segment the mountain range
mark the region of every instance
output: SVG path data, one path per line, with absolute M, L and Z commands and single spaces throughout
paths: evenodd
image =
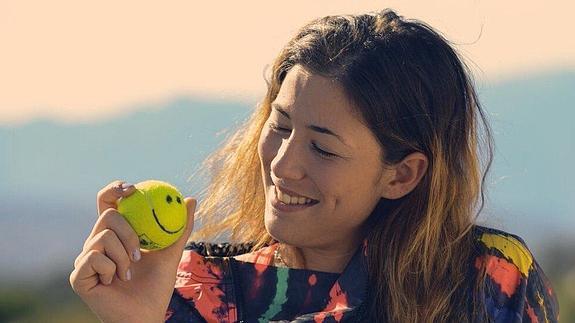
M 202 160 L 220 144 L 251 114 L 256 104 L 196 100 L 192 98 L 180 97 L 160 106 L 143 106 L 136 111 L 111 119 L 88 123 L 67 124 L 46 119 L 34 120 L 18 126 L 0 126 L 0 234 L 4 242 L 0 246 L 0 280 L 20 280 L 24 282 L 43 278 L 62 270 L 72 270 L 72 264 L 97 217 L 95 200 L 98 190 L 116 178 L 134 183 L 153 178 L 168 181 L 181 188 L 183 195 L 194 196 L 206 184 L 202 178 L 191 178 Z M 566 239 L 575 232 L 575 168 L 572 163 L 575 159 L 575 71 L 551 71 L 493 83 L 485 83 L 478 86 L 480 100 L 490 119 L 496 141 L 495 160 L 487 183 L 488 199 L 480 219 L 482 223 L 521 235 L 536 255 L 549 239 Z

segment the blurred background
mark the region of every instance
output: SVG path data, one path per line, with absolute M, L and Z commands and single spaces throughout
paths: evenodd
M 221 1 L 200 4 L 186 1 L 154 2 L 122 1 L 83 2 L 54 0 L 49 2 L 31 1 L 0 1 L 0 237 L 0 322 L 88 322 L 97 320 L 70 288 L 68 280 L 75 260 L 96 219 L 96 193 L 109 182 L 120 179 L 133 183 L 152 178 L 168 181 L 179 187 L 185 195 L 196 196 L 205 183 L 192 177 L 199 164 L 251 113 L 266 91 L 263 71 L 296 30 L 311 19 L 331 14 L 358 13 L 390 7 L 402 15 L 427 22 L 451 40 L 473 71 L 480 97 L 495 130 L 496 149 L 495 162 L 487 184 L 488 200 L 479 222 L 521 235 L 551 280 L 560 301 L 562 322 L 575 322 L 575 149 L 575 44 L 571 2 L 449 0 L 445 1 L 293 1 L 280 5 L 261 1 L 228 3 Z

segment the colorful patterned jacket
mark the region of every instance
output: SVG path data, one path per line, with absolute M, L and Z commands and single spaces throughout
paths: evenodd
M 368 286 L 364 245 L 357 251 L 341 274 L 271 266 L 276 244 L 252 252 L 250 261 L 240 261 L 232 257 L 204 256 L 211 251 L 201 244 L 193 244 L 186 247 L 179 265 L 174 292 L 166 313 L 166 322 L 267 322 L 271 321 L 288 322 L 356 322 L 361 313 Z M 487 313 L 494 322 L 558 322 L 558 303 L 548 280 L 521 238 L 499 230 L 476 226 L 473 232 L 478 248 L 472 265 L 475 269 L 484 261 L 487 273 L 485 299 Z

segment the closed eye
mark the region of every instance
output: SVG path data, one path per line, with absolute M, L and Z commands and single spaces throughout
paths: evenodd
M 339 157 L 338 155 L 325 151 L 319 148 L 316 143 L 312 141 L 312 142 L 311 146 L 314 151 L 321 155 L 325 158 L 330 158 Z M 278 133 L 288 133 L 292 130 L 285 128 L 283 128 L 277 125 L 278 124 L 269 123 L 269 127 L 274 131 Z
M 326 157 L 332 158 L 333 157 L 338 157 L 338 156 L 332 153 L 327 152 L 321 149 L 317 146 L 315 142 L 312 142 L 312 148 L 317 152 L 322 155 Z
M 269 123 L 269 126 L 273 131 L 278 132 L 289 132 L 292 130 L 285 128 L 283 128 L 277 125 L 278 124 Z

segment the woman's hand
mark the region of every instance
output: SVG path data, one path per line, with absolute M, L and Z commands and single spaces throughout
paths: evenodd
M 70 283 L 73 289 L 97 316 L 104 322 L 162 322 L 174 288 L 177 268 L 187 239 L 192 231 L 196 200 L 191 198 L 184 199 L 187 206 L 188 220 L 182 236 L 171 246 L 161 250 L 152 251 L 140 250 L 138 236 L 121 214 L 117 210 L 117 200 L 121 197 L 130 195 L 136 190 L 134 186 L 122 187 L 123 181 L 115 181 L 103 188 L 97 196 L 98 219 L 85 243 L 82 251 L 75 261 L 74 269 L 70 275 Z

